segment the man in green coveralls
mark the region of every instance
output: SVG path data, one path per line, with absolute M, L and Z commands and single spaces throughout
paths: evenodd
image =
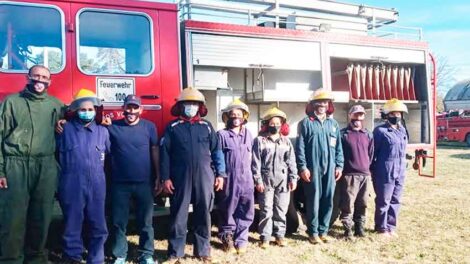
M 52 210 L 58 177 L 58 169 L 55 157 L 55 141 L 54 126 L 62 114 L 63 104 L 56 98 L 47 94 L 47 89 L 51 83 L 49 70 L 46 66 L 36 65 L 29 69 L 26 88 L 19 93 L 8 96 L 0 105 L 0 263 L 47 263 L 47 257 L 45 246 Z

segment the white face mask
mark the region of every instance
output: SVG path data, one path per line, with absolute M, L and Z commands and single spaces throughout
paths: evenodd
M 199 109 L 199 107 L 198 105 L 188 104 L 186 105 L 184 105 L 184 113 L 186 117 L 190 118 L 195 117 Z

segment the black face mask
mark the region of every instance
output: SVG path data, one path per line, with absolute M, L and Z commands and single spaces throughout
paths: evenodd
M 240 118 L 229 118 L 227 121 L 227 127 L 231 129 L 237 127 L 241 126 L 243 124 L 243 120 Z
M 269 133 L 274 135 L 275 134 L 279 133 L 279 132 L 281 128 L 281 126 L 268 126 L 268 131 Z
M 387 119 L 390 124 L 395 125 L 399 124 L 401 121 L 401 117 L 389 116 L 388 115 Z
M 37 80 L 29 79 L 29 83 L 27 85 L 28 90 L 33 93 L 38 94 L 43 94 L 48 89 L 48 85 L 50 85 L 46 82 L 44 82 Z M 45 88 L 44 88 L 43 92 L 39 93 L 38 93 L 34 87 L 37 83 L 43 84 Z
M 362 123 L 363 122 L 357 119 L 352 119 L 351 122 L 352 127 L 357 128 L 361 127 Z

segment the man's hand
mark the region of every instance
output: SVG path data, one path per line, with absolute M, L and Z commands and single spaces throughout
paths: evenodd
M 7 179 L 5 177 L 1 177 L 0 180 L 0 189 L 4 189 L 8 188 L 7 183 Z
M 63 133 L 63 128 L 67 121 L 65 119 L 61 119 L 57 121 L 55 128 L 56 133 L 61 134 Z
M 307 169 L 303 170 L 301 173 L 300 171 L 300 175 L 301 179 L 305 181 L 306 182 L 310 182 L 311 180 L 311 175 L 309 170 Z
M 295 182 L 295 183 L 291 181 L 291 182 L 288 183 L 289 190 L 291 191 L 291 192 L 296 190 L 297 186 L 297 182 Z
M 173 192 L 175 189 L 171 180 L 169 179 L 164 181 L 163 191 L 168 194 L 173 194 Z
M 108 115 L 106 115 L 102 120 L 101 125 L 105 126 L 109 126 L 112 125 L 112 120 L 110 116 Z
M 336 170 L 335 168 L 335 180 L 337 181 L 341 178 L 342 174 L 342 170 L 341 170 L 337 168 Z
M 265 187 L 263 183 L 260 183 L 256 185 L 256 189 L 259 193 L 263 193 L 265 189 Z
M 154 192 L 154 196 L 158 196 L 163 190 L 163 185 L 159 182 L 161 181 L 157 179 L 155 182 Z
M 214 185 L 215 189 L 215 191 L 219 191 L 223 189 L 224 182 L 224 178 L 219 176 L 217 177 L 216 177 Z

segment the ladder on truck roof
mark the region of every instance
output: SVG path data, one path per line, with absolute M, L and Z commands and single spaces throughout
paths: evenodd
M 422 32 L 421 28 L 390 25 L 398 21 L 399 12 L 393 8 L 387 8 L 373 7 L 360 4 L 355 4 L 324 0 L 310 0 L 306 1 L 290 0 L 179 0 L 180 20 L 195 20 L 236 24 L 316 31 L 378 36 L 377 37 L 397 38 L 415 40 L 422 40 Z

